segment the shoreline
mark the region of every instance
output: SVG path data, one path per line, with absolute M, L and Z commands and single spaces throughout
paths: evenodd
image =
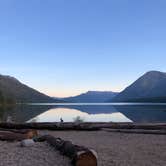
M 123 123 L 105 122 L 81 122 L 83 123 L 78 122 L 72 123 L 74 122 L 62 122 L 64 123 L 58 122 L 46 122 L 36 123 L 38 122 L 32 123 L 2 123 L 4 122 L 0 123 L 0 128 L 17 129 L 38 129 L 42 130 L 46 129 L 51 130 L 89 130 L 93 131 L 98 130 L 102 130 L 103 128 L 114 129 L 134 129 L 153 130 L 166 130 L 166 123 L 137 123 L 127 122 Z

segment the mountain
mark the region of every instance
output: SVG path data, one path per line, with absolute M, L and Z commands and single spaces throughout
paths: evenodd
M 112 101 L 115 102 L 166 102 L 166 73 L 161 72 L 157 71 L 151 71 L 146 73 L 132 84 L 123 91 L 116 96 Z
M 63 98 L 63 100 L 67 102 L 80 103 L 98 103 L 105 102 L 114 97 L 119 93 L 108 91 L 88 91 L 88 92 L 80 94 L 80 95 L 72 97 Z
M 20 102 L 57 102 L 58 100 L 52 98 L 46 95 L 41 93 L 36 90 L 31 88 L 24 84 L 23 84 L 15 78 L 10 76 L 8 76 L 0 75 L 0 98 L 4 98 L 2 99 L 5 100 L 9 99 L 13 101 Z

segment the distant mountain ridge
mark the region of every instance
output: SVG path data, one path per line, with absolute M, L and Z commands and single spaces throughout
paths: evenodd
M 81 95 L 74 96 L 72 97 L 60 98 L 67 102 L 80 103 L 97 103 L 106 102 L 110 99 L 114 97 L 118 94 L 117 92 L 107 91 L 88 91 L 88 92 L 80 94 Z
M 117 95 L 117 96 L 112 99 L 113 102 L 166 102 L 166 73 L 158 71 L 150 71 L 146 73 L 133 83 L 123 91 Z
M 9 98 L 9 97 L 17 102 L 58 102 L 58 100 L 52 98 L 42 93 L 41 93 L 34 89 L 27 86 L 28 85 L 23 84 L 15 78 L 10 76 L 0 75 L 0 91 L 4 98 Z
M 50 97 L 34 89 L 29 87 L 21 82 L 15 78 L 10 76 L 0 75 L 0 105 L 2 100 L 14 101 L 23 103 L 32 102 L 62 102 L 83 103 L 92 103 L 113 102 L 166 102 L 166 73 L 158 71 L 151 71 L 146 73 L 129 86 L 126 89 L 119 93 L 110 91 L 89 91 L 76 96 L 63 98 L 56 98 Z

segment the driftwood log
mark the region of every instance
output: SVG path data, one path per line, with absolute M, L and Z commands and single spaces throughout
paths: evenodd
M 11 130 L 13 129 L 6 130 L 8 129 L 4 130 L 0 129 L 0 140 L 5 141 L 20 141 L 26 139 L 31 139 L 38 136 L 38 132 L 35 130 Z
M 112 132 L 124 133 L 139 134 L 149 134 L 162 135 L 166 135 L 166 130 L 150 130 L 136 129 L 112 129 L 104 128 L 102 129 L 103 131 Z
M 22 124 L 16 123 L 0 123 L 0 128 L 13 129 L 35 129 L 46 130 L 44 129 L 51 130 L 83 130 L 90 131 L 101 130 L 102 128 L 117 129 L 134 129 L 153 130 L 166 130 L 166 123 L 147 123 L 143 124 L 131 123 L 111 123 L 113 122 L 107 123 L 69 123 L 51 123 L 47 122 L 49 123 L 20 123 Z
M 60 151 L 61 154 L 66 156 L 70 158 L 74 166 L 97 166 L 97 153 L 95 151 L 82 146 L 75 145 L 71 142 L 69 141 L 65 141 L 60 138 L 56 138 L 50 135 L 46 135 L 39 137 L 35 139 L 34 140 L 38 142 L 46 141 L 47 142 L 57 150 Z

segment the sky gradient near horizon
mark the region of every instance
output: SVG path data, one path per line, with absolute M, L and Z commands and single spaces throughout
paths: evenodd
M 150 70 L 155 70 L 166 71 L 166 0 L 46 0 L 0 0 L 0 72 L 1 74 L 14 76 L 24 83 L 51 96 L 69 96 L 78 94 L 90 90 L 106 90 L 119 91 L 123 89 L 144 73 Z

